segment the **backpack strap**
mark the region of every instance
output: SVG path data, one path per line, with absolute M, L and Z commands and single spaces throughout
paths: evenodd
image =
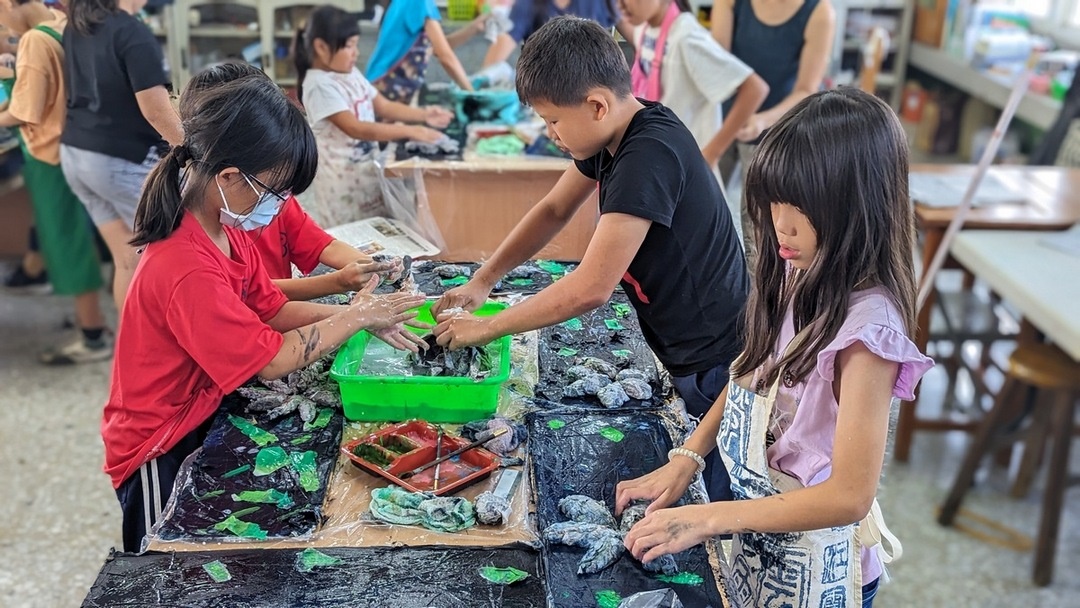
M 62 44 L 62 35 L 55 30 L 47 26 L 43 25 L 39 25 L 32 28 L 47 34 L 53 38 L 56 42 Z

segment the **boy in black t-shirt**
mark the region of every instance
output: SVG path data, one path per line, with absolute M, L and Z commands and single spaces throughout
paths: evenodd
M 620 281 L 638 314 L 645 339 L 671 375 L 691 414 L 702 417 L 728 382 L 728 366 L 741 350 L 740 321 L 749 286 L 744 257 L 719 187 L 688 129 L 663 105 L 640 101 L 630 94 L 630 72 L 619 46 L 599 25 L 582 19 L 562 16 L 547 23 L 528 39 L 518 64 L 517 85 L 519 95 L 547 122 L 549 137 L 576 160 L 554 187 L 523 219 L 469 283 L 446 293 L 435 306 L 436 313 L 458 306 L 475 311 L 504 274 L 537 253 L 571 219 L 599 183 L 600 220 L 579 268 L 543 291 L 491 318 L 441 313 L 435 332 L 439 343 L 455 348 L 486 343 L 500 336 L 532 330 L 564 321 L 605 304 Z M 715 451 L 707 457 L 706 484 L 714 501 L 731 497 L 726 474 Z

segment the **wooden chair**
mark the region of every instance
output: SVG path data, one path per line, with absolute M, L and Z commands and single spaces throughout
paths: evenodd
M 1065 490 L 1072 482 L 1069 476 L 1068 465 L 1077 399 L 1080 394 L 1080 364 L 1054 345 L 1036 344 L 1020 344 L 1010 357 L 1005 382 L 991 409 L 980 424 L 938 518 L 939 523 L 944 526 L 952 525 L 983 458 L 1008 443 L 1024 438 L 1030 440 L 1020 469 L 1032 477 L 1041 449 L 1032 444 L 1041 436 L 1039 420 L 1046 422 L 1041 426 L 1052 445 L 1034 558 L 1033 578 L 1036 585 L 1045 586 L 1051 583 Z M 1028 388 L 1039 391 L 1034 416 L 1037 424 L 1017 431 L 1013 430 L 1016 397 Z

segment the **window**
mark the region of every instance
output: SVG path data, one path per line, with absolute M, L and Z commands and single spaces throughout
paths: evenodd
M 1024 13 L 1034 19 L 1047 19 L 1052 17 L 1055 0 L 999 0 L 995 5 L 1000 6 L 1006 6 Z M 1073 0 L 1064 0 L 1066 2 L 1070 2 Z M 1062 0 L 1056 0 L 1059 4 Z

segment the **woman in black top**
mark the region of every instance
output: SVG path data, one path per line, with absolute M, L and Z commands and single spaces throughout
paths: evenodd
M 65 80 L 67 95 L 67 117 L 61 140 L 61 165 L 71 188 L 87 208 L 111 252 L 115 267 L 113 295 L 120 310 L 138 258 L 130 245 L 134 216 L 143 182 L 168 144 L 178 144 L 184 139 L 180 120 L 170 101 L 161 47 L 148 28 L 134 16 L 146 4 L 146 0 L 68 0 L 70 23 L 64 32 Z

